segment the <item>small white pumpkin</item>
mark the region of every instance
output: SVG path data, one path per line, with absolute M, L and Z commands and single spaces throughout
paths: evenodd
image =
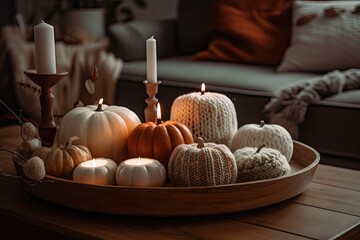
M 115 173 L 117 168 L 117 164 L 113 160 L 105 158 L 97 158 L 80 163 L 73 171 L 73 180 L 77 182 L 90 184 L 105 185 L 111 185 L 115 184 Z
M 232 141 L 231 148 L 232 152 L 234 152 L 238 149 L 246 147 L 253 147 L 257 148 L 263 144 L 268 147 L 279 150 L 286 158 L 290 162 L 293 151 L 293 142 L 291 137 L 288 131 L 283 127 L 279 125 L 273 124 L 266 124 L 261 120 L 260 125 L 256 124 L 247 124 L 240 127 L 234 136 Z
M 115 179 L 116 177 L 116 183 L 121 186 L 147 187 L 158 187 L 163 185 L 166 181 L 166 171 L 164 166 L 158 161 L 154 159 L 146 158 L 133 158 L 124 161 L 120 163 L 116 170 Z
M 78 107 L 71 110 L 64 116 L 60 123 L 58 134 L 58 142 L 65 142 L 70 136 L 78 136 L 80 139 L 79 144 L 87 146 L 90 150 L 93 157 L 102 157 L 112 159 L 118 164 L 120 162 L 128 158 L 127 144 L 128 136 L 135 127 L 141 123 L 141 122 L 137 115 L 132 111 L 124 107 L 116 106 L 107 106 L 101 102 L 98 106 L 92 105 L 84 107 Z
M 278 150 L 270 148 L 265 148 L 263 144 L 261 147 L 257 148 L 247 147 L 239 149 L 234 153 L 236 163 L 237 163 L 238 174 L 237 175 L 237 182 L 245 182 L 265 179 L 269 179 L 281 176 L 290 173 L 290 166 L 285 156 L 281 154 Z

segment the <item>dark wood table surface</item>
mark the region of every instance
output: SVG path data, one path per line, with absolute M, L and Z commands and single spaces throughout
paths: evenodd
M 259 209 L 243 212 L 211 216 L 191 217 L 164 217 L 160 218 L 152 217 L 138 217 L 92 213 L 68 208 L 46 202 L 31 195 L 24 190 L 18 179 L 11 177 L 0 177 L 0 239 L 18 239 L 22 238 L 33 239 L 238 239 L 360 239 L 360 171 L 341 168 L 320 164 L 312 182 L 304 193 L 285 201 Z M 21 141 L 18 126 L 0 127 L 0 145 L 13 150 Z M 11 157 L 8 153 L 0 152 L 0 169 L 5 172 L 15 174 Z

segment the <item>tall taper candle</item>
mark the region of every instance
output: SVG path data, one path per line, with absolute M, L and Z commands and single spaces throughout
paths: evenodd
M 147 39 L 146 43 L 146 47 L 147 67 L 147 79 L 146 79 L 148 82 L 155 83 L 157 82 L 157 65 L 156 46 L 156 41 L 153 36 L 151 38 Z
M 48 24 L 43 21 L 42 20 L 39 24 L 34 27 L 35 49 L 35 56 L 37 73 L 44 74 L 56 74 L 56 64 L 55 49 L 54 30 L 53 26 Z

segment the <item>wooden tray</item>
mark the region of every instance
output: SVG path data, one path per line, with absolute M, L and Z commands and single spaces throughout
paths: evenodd
M 116 214 L 139 216 L 187 216 L 221 214 L 225 213 L 236 212 L 253 209 L 269 205 L 291 198 L 305 191 L 312 179 L 320 159 L 319 153 L 307 145 L 294 141 L 294 151 L 291 163 L 292 170 L 290 174 L 277 178 L 243 183 L 206 187 L 153 187 L 149 188 L 116 186 L 107 186 L 83 184 L 46 175 L 46 179 L 53 181 L 39 183 L 34 186 L 30 186 L 22 181 L 25 189 L 33 195 L 50 202 L 72 208 L 101 213 Z

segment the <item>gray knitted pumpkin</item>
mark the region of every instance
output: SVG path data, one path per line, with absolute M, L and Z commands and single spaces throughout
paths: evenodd
M 188 187 L 193 186 L 209 186 L 236 183 L 237 169 L 234 156 L 228 147 L 222 144 L 208 143 L 204 143 L 203 138 L 198 138 L 198 143 L 190 144 L 182 144 L 177 146 L 172 153 L 168 166 L 168 171 L 170 182 L 177 186 L 184 186 Z
M 285 156 L 281 154 L 278 150 L 270 148 L 265 148 L 264 145 L 259 148 L 246 147 L 237 150 L 234 154 L 237 165 L 238 172 L 237 177 L 237 182 L 245 182 L 265 179 L 269 179 L 281 176 L 290 173 L 290 166 Z
M 261 120 L 260 125 L 256 124 L 247 124 L 240 127 L 234 136 L 232 140 L 231 149 L 233 153 L 238 149 L 246 147 L 260 147 L 263 143 L 267 147 L 279 150 L 286 158 L 290 162 L 293 151 L 293 142 L 291 137 L 288 131 L 283 127 L 279 125 L 273 124 L 266 124 Z
M 195 140 L 198 137 L 202 137 L 205 142 L 211 142 L 220 144 L 224 144 L 230 147 L 232 138 L 236 132 L 238 127 L 236 111 L 233 103 L 226 95 L 217 93 L 209 92 L 202 93 L 198 92 L 194 92 L 177 97 L 174 101 L 171 108 L 171 114 L 170 118 L 171 120 L 180 122 L 186 125 L 192 132 Z

